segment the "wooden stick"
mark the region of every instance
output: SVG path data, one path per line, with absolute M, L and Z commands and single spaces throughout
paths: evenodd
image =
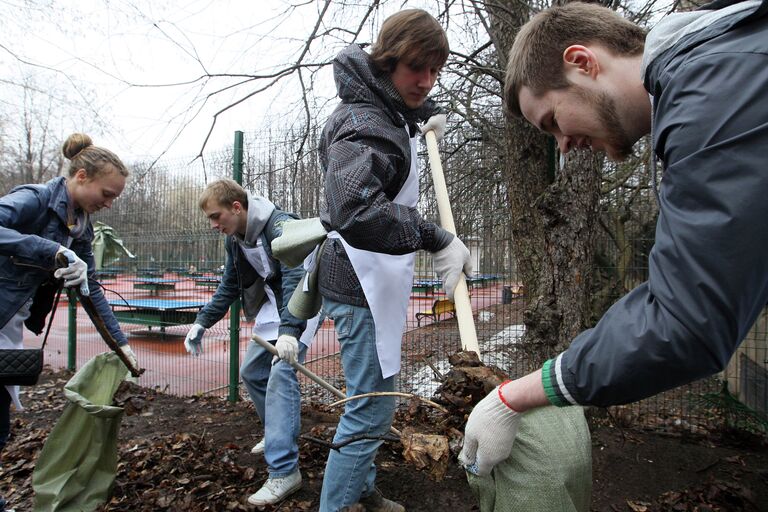
M 289 363 L 294 369 L 307 377 L 311 380 L 327 390 L 340 399 L 347 399 L 346 395 L 326 381 L 297 362 Z M 275 356 L 279 357 L 277 350 L 273 345 L 256 334 L 252 335 L 252 340 L 259 345 Z M 393 427 L 389 429 L 394 433 L 399 436 L 400 432 Z
M 108 346 L 120 359 L 127 368 L 133 377 L 139 377 L 146 370 L 137 368 L 122 350 L 110 332 L 105 323 L 99 314 L 97 309 L 91 298 L 81 294 L 78 289 L 76 292 L 78 299 L 82 303 L 83 308 L 91 319 L 97 331 L 101 336 L 103 340 Z
M 408 398 L 416 398 L 428 405 L 429 405 L 447 414 L 450 412 L 442 406 L 432 401 L 414 394 L 399 392 L 372 392 L 370 393 L 365 393 L 348 397 L 330 404 L 330 407 L 335 407 L 346 403 L 355 400 L 368 397 L 387 396 L 396 396 Z
M 90 297 L 82 294 L 79 287 L 73 289 L 75 294 L 105 343 L 119 358 L 127 368 L 133 377 L 137 378 L 146 371 L 144 369 L 137 368 L 122 350 L 118 344 L 117 340 L 113 337 Z M 68 266 L 68 260 L 62 253 L 56 254 L 56 264 L 58 268 L 63 268 Z
M 433 129 L 425 133 L 431 171 L 437 202 L 441 226 L 452 234 L 457 235 L 443 170 L 437 145 L 437 140 Z M 465 276 L 461 274 L 454 295 L 459 332 L 463 350 L 474 351 L 480 356 L 479 346 Z
M 297 362 L 291 364 L 292 367 L 319 385 L 327 390 L 340 399 L 346 398 L 346 395 L 326 381 Z M 257 335 L 252 335 L 252 340 L 275 356 L 279 357 L 277 350 L 272 344 Z

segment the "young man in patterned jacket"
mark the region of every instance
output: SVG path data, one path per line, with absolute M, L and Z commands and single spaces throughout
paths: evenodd
M 458 238 L 421 217 L 416 207 L 419 196 L 417 154 L 418 122 L 427 121 L 421 130 L 435 130 L 439 140 L 444 130 L 445 116 L 437 115 L 434 103 L 426 98 L 449 54 L 448 40 L 439 22 L 423 10 L 411 9 L 395 13 L 384 22 L 370 55 L 354 44 L 342 51 L 334 61 L 335 80 L 341 102 L 325 125 L 321 141 L 320 154 L 325 176 L 326 201 L 320 219 L 329 234 L 319 261 L 319 290 L 323 297 L 324 312 L 333 319 L 339 340 L 348 396 L 371 392 L 394 391 L 394 380 L 400 368 L 400 348 L 412 283 L 415 252 L 420 249 L 434 253 L 434 266 L 450 299 L 462 271 L 471 272 L 469 251 Z M 365 439 L 351 442 L 329 453 L 322 490 L 320 512 L 336 512 L 359 501 L 369 511 L 403 511 L 403 506 L 382 497 L 375 487 L 375 456 L 381 440 Z M 384 436 L 390 428 L 395 408 L 394 397 L 375 397 L 348 402 L 333 439 L 337 444 L 361 435 Z

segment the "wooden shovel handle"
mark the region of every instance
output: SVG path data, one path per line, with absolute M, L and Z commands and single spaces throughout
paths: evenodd
M 430 130 L 425 133 L 425 138 L 428 151 L 430 167 L 436 196 L 441 226 L 452 234 L 456 235 L 456 230 L 445 179 L 437 145 L 437 141 L 434 131 Z M 480 356 L 479 346 L 465 277 L 462 272 L 456 288 L 454 298 L 460 337 L 463 350 L 474 351 Z
M 346 395 L 316 374 L 306 368 L 298 362 L 290 363 L 293 368 L 307 377 L 311 380 L 330 392 L 335 396 L 341 399 L 347 399 Z M 273 345 L 256 334 L 252 335 L 252 340 L 273 355 L 279 357 L 277 350 Z M 390 427 L 390 432 L 394 433 L 395 435 L 400 436 L 400 432 L 393 427 Z
M 320 377 L 309 370 L 296 361 L 295 363 L 290 363 L 292 367 L 307 377 L 311 380 L 330 392 L 335 396 L 342 399 L 346 398 L 345 394 Z M 276 347 L 257 335 L 252 335 L 252 340 L 273 355 L 279 357 Z

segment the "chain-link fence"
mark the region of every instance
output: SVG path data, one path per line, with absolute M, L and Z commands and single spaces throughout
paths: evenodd
M 224 263 L 223 237 L 210 229 L 197 200 L 207 183 L 219 177 L 233 177 L 233 150 L 226 149 L 192 160 L 161 160 L 152 165 L 136 164 L 125 191 L 110 211 L 99 214 L 97 219 L 111 226 L 133 256 L 106 263 L 101 271 L 104 290 L 146 371 L 140 383 L 175 394 L 214 393 L 224 395 L 248 343 L 251 327 L 243 318 L 225 318 L 205 333 L 201 357 L 188 356 L 182 342 L 198 311 L 214 294 Z M 454 212 L 458 233 L 471 249 L 475 271 L 469 282 L 482 358 L 516 378 L 531 364 L 516 344 L 524 332 L 525 292 L 516 276 L 506 188 L 496 156 L 483 150 L 482 139 L 454 145 L 443 143 L 450 196 L 455 199 Z M 766 373 L 766 317 L 761 318 L 726 373 L 614 411 L 614 419 L 664 427 L 703 428 L 720 425 L 729 415 L 720 401 L 723 381 L 754 410 L 765 413 L 768 388 Z M 647 255 L 653 241 L 656 213 L 651 175 L 637 170 L 634 194 L 618 188 L 605 194 L 601 204 L 602 236 L 596 250 L 594 311 L 600 311 L 647 277 Z M 284 209 L 306 217 L 317 216 L 322 199 L 323 179 L 316 152 L 317 131 L 246 134 L 243 149 L 242 183 L 246 189 L 265 196 Z M 437 388 L 442 374 L 448 371 L 447 356 L 461 348 L 457 325 L 450 311 L 430 316 L 443 296 L 428 254 L 418 253 L 398 382 L 399 389 L 428 396 Z M 307 367 L 336 386 L 343 389 L 338 343 L 330 320 L 321 326 L 307 358 Z M 82 311 L 77 312 L 77 366 L 104 348 Z M 425 149 L 420 156 L 421 198 L 418 206 L 425 218 L 438 221 Z M 312 400 L 328 400 L 331 395 L 306 381 L 303 393 Z M 67 351 L 62 342 L 51 345 L 52 364 L 64 365 Z M 55 330 L 65 340 L 66 326 L 57 321 Z M 457 167 L 457 162 L 471 162 L 471 170 Z M 608 172 L 625 173 L 622 168 L 609 168 Z

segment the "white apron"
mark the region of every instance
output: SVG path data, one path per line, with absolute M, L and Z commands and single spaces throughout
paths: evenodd
M 253 334 L 257 335 L 266 340 L 277 340 L 280 321 L 279 310 L 276 303 L 276 298 L 273 291 L 266 282 L 266 279 L 270 277 L 270 269 L 268 256 L 265 250 L 262 246 L 262 239 L 260 236 L 255 247 L 249 249 L 241 245 L 244 256 L 264 281 L 264 291 L 268 300 L 262 304 L 256 316 L 253 328 Z
M 280 322 L 279 308 L 277 306 L 275 294 L 271 288 L 266 282 L 270 272 L 269 257 L 262 245 L 262 239 L 260 236 L 255 248 L 247 248 L 241 245 L 242 250 L 247 260 L 265 282 L 264 290 L 268 300 L 263 303 L 257 314 L 252 333 L 266 340 L 274 340 L 278 338 Z M 308 347 L 310 346 L 319 322 L 319 314 L 307 321 L 306 327 L 299 340 Z
M 349 245 L 336 231 L 329 233 L 329 237 L 341 240 L 362 287 L 374 321 L 378 356 L 383 378 L 388 378 L 400 371 L 402 337 L 405 329 L 409 301 L 413 280 L 415 253 L 400 255 L 392 255 L 357 249 Z M 411 160 L 411 167 L 405 183 L 393 202 L 410 207 L 417 207 L 419 192 L 417 156 L 417 138 L 410 138 Z

